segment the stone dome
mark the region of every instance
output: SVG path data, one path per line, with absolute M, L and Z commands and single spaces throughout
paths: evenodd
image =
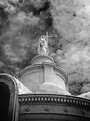
M 38 55 L 34 57 L 31 62 L 31 65 L 27 66 L 24 70 L 22 70 L 20 74 L 21 76 L 21 82 L 31 91 L 35 94 L 36 93 L 51 94 L 55 94 L 70 95 L 70 94 L 67 90 L 67 84 L 68 78 L 66 74 L 62 69 L 57 67 L 54 62 L 53 58 L 47 55 Z

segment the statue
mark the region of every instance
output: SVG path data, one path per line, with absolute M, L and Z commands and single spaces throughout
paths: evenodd
M 48 55 L 48 50 L 49 52 L 48 47 L 48 37 L 50 37 L 52 36 L 48 36 L 48 33 L 45 34 L 47 35 L 42 35 L 39 40 L 38 50 L 38 54 L 41 55 Z
M 39 55 L 47 55 L 48 43 L 45 35 L 42 35 L 39 40 L 38 51 Z

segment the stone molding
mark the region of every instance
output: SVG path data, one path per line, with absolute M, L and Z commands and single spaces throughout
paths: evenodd
M 74 97 L 74 96 L 59 95 L 56 95 L 52 94 L 54 95 L 48 94 L 49 95 L 43 94 L 29 94 L 27 95 L 19 95 L 19 101 L 20 105 L 22 103 L 29 103 L 33 104 L 34 103 L 39 104 L 37 103 L 44 104 L 45 103 L 53 105 L 54 104 L 59 105 L 63 105 L 61 104 L 65 105 L 68 105 L 81 107 L 81 106 L 85 108 L 89 108 L 90 111 L 90 101 L 86 99 Z

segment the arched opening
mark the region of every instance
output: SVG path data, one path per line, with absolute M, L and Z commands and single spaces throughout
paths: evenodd
M 3 82 L 0 82 L 0 121 L 8 121 L 8 115 L 9 103 L 10 95 L 10 91 L 8 85 Z

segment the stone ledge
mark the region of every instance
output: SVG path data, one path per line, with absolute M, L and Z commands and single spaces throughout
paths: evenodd
M 47 94 L 49 95 L 41 94 L 30 94 L 28 95 L 19 95 L 19 102 L 20 104 L 25 103 L 33 103 L 31 104 L 35 103 L 38 104 L 36 103 L 45 104 L 43 103 L 47 104 L 45 103 L 52 105 L 53 104 L 58 105 L 56 104 L 61 105 L 63 104 L 64 106 L 64 104 L 67 105 L 73 106 L 77 106 L 83 108 L 81 107 L 89 108 L 90 110 L 90 101 L 85 99 L 75 97 L 71 96 L 61 95 L 53 95 Z

